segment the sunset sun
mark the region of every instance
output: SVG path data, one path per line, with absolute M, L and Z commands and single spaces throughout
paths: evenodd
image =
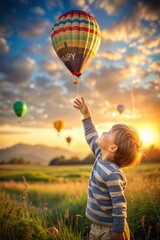
M 144 146 L 149 146 L 155 144 L 153 145 L 157 144 L 158 139 L 157 134 L 155 130 L 150 128 L 142 128 L 140 131 L 140 136 Z

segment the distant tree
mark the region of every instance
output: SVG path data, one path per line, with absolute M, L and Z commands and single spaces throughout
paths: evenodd
M 49 166 L 56 165 L 60 165 L 64 164 L 64 163 L 66 160 L 64 156 L 60 156 L 60 157 L 53 158 L 49 163 Z
M 71 159 L 67 159 L 63 156 L 59 156 L 61 157 L 57 157 L 51 160 L 49 163 L 50 166 L 55 165 L 72 165 L 81 164 L 81 163 L 80 159 L 76 156 L 69 158 Z
M 95 157 L 92 153 L 88 155 L 82 162 L 84 164 L 93 164 L 95 160 Z
M 66 159 L 64 156 L 60 156 L 53 159 L 49 162 L 49 164 L 50 166 L 55 165 L 70 165 L 87 164 L 93 164 L 95 160 L 95 156 L 92 153 L 87 156 L 87 157 L 82 160 L 81 160 L 76 156 L 69 158 L 71 159 Z M 145 149 L 143 152 L 142 160 L 141 163 L 160 163 L 160 150 L 153 145 L 148 149 Z
M 10 164 L 30 164 L 30 161 L 27 161 L 22 158 L 13 158 L 7 163 Z
M 3 159 L 1 162 L 0 160 L 0 165 L 3 164 L 5 164 L 5 161 Z
M 142 159 L 142 163 L 160 163 L 160 149 L 156 148 L 153 144 L 150 148 L 144 150 L 144 153 Z
M 80 159 L 76 156 L 75 156 L 71 158 L 66 161 L 66 164 L 69 165 L 74 165 L 81 164 L 81 163 Z

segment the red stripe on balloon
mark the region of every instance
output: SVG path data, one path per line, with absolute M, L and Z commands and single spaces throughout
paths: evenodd
M 67 12 L 61 15 L 58 19 L 59 21 L 61 17 L 62 18 L 64 15 L 66 17 L 68 15 L 75 15 L 76 14 L 86 16 L 94 20 L 95 21 L 97 20 L 92 16 L 86 12 L 79 10 L 73 10 L 68 12 Z
M 53 31 L 53 32 L 51 36 L 52 37 L 56 34 L 62 32 L 64 32 L 68 30 L 74 31 L 73 30 L 85 31 L 86 32 L 94 33 L 94 34 L 99 36 L 100 34 L 96 31 L 92 30 L 94 29 L 89 29 L 85 27 L 72 26 L 74 27 L 66 26 L 68 27 L 58 29 L 58 30 Z

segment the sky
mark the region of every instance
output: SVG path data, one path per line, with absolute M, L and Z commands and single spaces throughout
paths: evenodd
M 89 149 L 85 141 L 80 112 L 73 107 L 73 101 L 77 98 L 84 97 L 89 107 L 98 132 L 106 131 L 111 128 L 114 123 L 121 122 L 132 125 L 138 129 L 145 146 L 155 145 L 160 146 L 160 4 L 158 0 L 147 1 L 107 0 L 44 0 L 40 1 L 22 0 L 1 0 L 0 17 L 0 132 L 0 148 L 6 148 L 18 143 L 35 144 L 41 144 L 53 147 L 62 147 L 77 152 L 81 151 L 88 152 Z M 74 77 L 60 60 L 52 47 L 51 38 L 51 31 L 57 18 L 62 14 L 73 9 L 86 11 L 96 19 L 101 31 L 101 43 L 97 53 L 79 79 L 79 84 L 73 84 Z M 18 119 L 13 110 L 13 103 L 19 100 L 26 102 L 28 108 L 24 117 Z M 64 120 L 64 127 L 58 136 L 57 132 L 52 123 L 58 119 Z M 120 114 L 117 109 L 118 104 L 124 105 L 124 111 Z M 71 143 L 67 144 L 66 139 L 69 135 L 72 139 Z

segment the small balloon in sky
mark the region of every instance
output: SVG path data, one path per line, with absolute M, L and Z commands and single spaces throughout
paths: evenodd
M 66 140 L 69 145 L 72 140 L 72 138 L 68 136 L 67 138 L 66 136 Z
M 53 123 L 53 126 L 57 131 L 59 135 L 60 131 L 64 128 L 64 122 L 61 120 L 55 120 Z
M 16 101 L 13 105 L 13 109 L 17 117 L 23 117 L 27 110 L 27 104 L 23 101 Z
M 79 10 L 72 10 L 65 13 L 58 17 L 52 29 L 51 38 L 52 44 L 55 51 L 61 60 L 64 64 L 74 76 L 79 77 L 84 71 L 92 59 L 96 54 L 99 48 L 101 39 L 101 35 L 100 28 L 95 18 L 87 12 Z M 78 80 L 74 80 L 74 84 L 78 84 Z
M 124 105 L 120 104 L 118 104 L 117 107 L 118 112 L 121 114 L 124 110 L 125 109 Z

